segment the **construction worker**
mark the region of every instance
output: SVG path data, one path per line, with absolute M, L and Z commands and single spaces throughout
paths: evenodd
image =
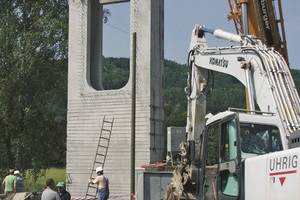
M 107 200 L 109 196 L 109 182 L 108 178 L 105 177 L 103 172 L 103 168 L 101 167 L 97 167 L 96 169 L 97 177 L 94 179 L 89 179 L 89 183 L 93 184 L 97 184 L 98 192 L 98 200 Z
M 53 190 L 55 187 L 55 183 L 53 179 L 51 178 L 46 180 L 46 187 L 42 194 L 41 199 L 42 200 L 61 200 L 58 194 L 58 193 Z
M 66 187 L 64 182 L 58 182 L 56 186 L 58 190 L 58 193 L 61 199 L 62 200 L 71 200 L 71 196 L 69 192 L 67 190 L 66 192 Z
M 21 176 L 19 171 L 17 169 L 16 171 L 15 169 L 14 174 L 16 177 L 16 191 L 17 193 L 25 191 L 24 190 L 24 182 L 22 177 Z
M 4 193 L 7 195 L 15 193 L 16 189 L 16 176 L 14 176 L 14 169 L 9 169 L 9 175 L 6 176 L 2 182 L 3 187 L 4 189 Z

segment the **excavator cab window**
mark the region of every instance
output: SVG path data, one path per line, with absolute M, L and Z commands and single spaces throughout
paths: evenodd
M 217 194 L 216 191 L 216 180 L 218 167 L 219 147 L 219 132 L 220 134 L 219 128 L 219 124 L 214 124 L 214 125 L 208 128 L 206 140 L 206 144 L 204 148 L 205 148 L 206 154 L 205 159 L 206 157 L 205 176 L 205 182 L 203 192 L 204 190 L 204 199 L 207 200 L 211 200 L 215 199 Z
M 277 127 L 269 125 L 265 125 L 250 123 L 243 123 L 245 124 L 240 124 L 241 136 L 241 149 L 243 153 L 243 157 L 247 157 L 247 155 L 252 154 L 260 155 L 268 153 L 283 150 L 282 145 L 280 137 L 279 130 Z
M 239 192 L 239 185 L 238 176 L 236 172 L 236 162 L 238 158 L 238 149 L 237 142 L 238 134 L 236 119 L 231 120 L 227 121 L 221 125 L 221 138 L 220 143 L 221 141 L 220 150 L 220 164 L 219 168 L 220 174 L 219 182 L 220 186 L 220 195 L 226 196 L 228 198 L 233 199 L 238 196 Z

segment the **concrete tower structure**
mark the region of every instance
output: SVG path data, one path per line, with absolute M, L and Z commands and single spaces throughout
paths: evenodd
M 85 197 L 87 186 L 87 181 L 91 173 L 104 116 L 115 117 L 108 151 L 104 168 L 104 172 L 110 180 L 110 187 L 111 195 L 123 195 L 126 200 L 130 194 L 130 172 L 131 164 L 130 160 L 131 128 L 131 109 L 132 81 L 130 76 L 127 84 L 122 88 L 114 90 L 104 90 L 102 84 L 102 35 L 103 31 L 102 24 L 102 15 L 103 5 L 97 0 L 69 0 L 69 47 L 68 90 L 67 159 L 67 188 L 75 199 Z M 164 152 L 163 113 L 163 28 L 163 1 L 151 0 L 130 0 L 130 7 L 131 11 L 130 24 L 131 35 L 136 32 L 136 127 L 136 158 L 135 167 L 145 164 L 162 161 Z M 130 66 L 134 63 L 132 56 L 133 51 L 131 46 Z

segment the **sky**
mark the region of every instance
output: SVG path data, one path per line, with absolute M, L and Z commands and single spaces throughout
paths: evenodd
M 164 7 L 165 18 L 164 25 L 164 58 L 170 60 L 186 65 L 191 35 L 193 29 L 196 24 L 204 25 L 208 28 L 213 29 L 221 29 L 228 32 L 236 33 L 233 21 L 228 21 L 227 16 L 230 10 L 227 0 L 164 0 Z M 106 5 L 103 7 L 109 9 L 111 15 L 105 25 L 104 23 L 104 34 L 103 55 L 106 57 L 129 57 L 130 43 L 129 44 L 130 34 L 130 3 L 122 3 Z M 290 66 L 293 69 L 300 69 L 300 63 L 298 60 L 300 56 L 300 40 L 299 36 L 300 30 L 300 13 L 298 13 L 300 9 L 300 0 L 281 0 L 287 44 L 288 54 Z M 207 35 L 207 39 L 209 47 L 222 46 L 228 46 L 233 44 L 215 38 L 212 36 Z

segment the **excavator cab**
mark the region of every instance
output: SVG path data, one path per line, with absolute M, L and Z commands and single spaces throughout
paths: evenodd
M 201 142 L 201 159 L 202 163 L 200 177 L 199 195 L 197 199 L 210 200 L 225 200 L 244 199 L 244 162 L 246 159 L 274 152 L 283 150 L 280 134 L 280 129 L 274 124 L 270 124 L 267 122 L 272 121 L 272 116 L 261 116 L 235 112 L 225 111 L 214 116 L 209 119 Z M 253 119 L 258 118 L 257 121 Z
M 209 119 L 204 135 L 201 146 L 202 150 L 202 172 L 200 180 L 203 180 L 202 184 L 199 188 L 200 199 L 206 200 L 225 199 L 231 200 L 236 199 L 241 195 L 240 189 L 242 188 L 241 160 L 241 156 L 239 136 L 238 116 L 234 113 L 226 113 L 228 112 L 213 117 L 211 123 Z

